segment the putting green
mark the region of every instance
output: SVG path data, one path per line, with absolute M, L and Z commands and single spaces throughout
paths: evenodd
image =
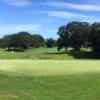
M 0 60 L 0 70 L 10 72 L 12 72 L 20 74 L 30 75 L 41 76 L 56 76 L 67 75 L 80 74 L 89 73 L 96 72 L 100 72 L 100 61 L 90 60 L 91 61 L 87 60 L 89 61 L 83 60 L 62 60 L 64 61 L 58 60 Z

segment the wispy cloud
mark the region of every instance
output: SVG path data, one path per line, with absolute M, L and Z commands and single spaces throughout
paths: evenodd
M 100 21 L 100 18 L 98 18 L 94 16 L 81 14 L 68 12 L 66 11 L 67 12 L 63 11 L 46 11 L 48 10 L 42 11 L 37 11 L 39 10 L 36 11 L 35 9 L 34 13 L 35 13 L 39 14 L 37 13 L 44 15 L 42 14 L 49 16 L 49 17 L 53 17 L 58 19 L 59 18 L 66 19 L 72 21 L 70 20 L 74 21 L 72 20 L 85 21 L 91 23 Z
M 56 17 L 68 19 L 73 20 L 86 21 L 92 23 L 93 22 L 100 21 L 100 19 L 94 16 L 86 15 L 79 14 L 75 13 L 66 12 L 58 11 L 50 11 L 49 10 L 48 15 L 52 17 Z
M 22 7 L 25 6 L 30 5 L 30 0 L 2 0 L 9 5 L 18 7 Z
M 22 31 L 26 31 L 31 32 L 38 31 L 36 30 L 40 29 L 41 25 L 37 24 L 32 24 L 26 25 L 28 24 L 24 25 L 12 24 L 2 24 L 4 25 L 0 25 L 0 34 L 4 34 L 2 35 L 16 33 Z
M 93 5 L 83 4 L 77 4 L 64 2 L 54 1 L 49 2 L 51 1 L 43 3 L 45 5 L 55 7 L 69 8 L 80 10 L 91 11 L 100 11 L 100 6 Z

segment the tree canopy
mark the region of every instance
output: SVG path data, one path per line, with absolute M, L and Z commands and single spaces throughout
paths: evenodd
M 20 32 L 16 34 L 7 35 L 5 36 L 1 39 L 0 40 L 0 47 L 3 48 L 8 48 L 10 50 L 11 49 L 15 50 L 18 49 L 23 50 L 27 49 L 31 47 L 40 47 L 44 45 L 45 40 L 41 35 L 35 34 L 33 35 L 27 32 Z
M 67 49 L 68 47 L 72 47 L 74 51 L 75 51 L 79 52 L 81 47 L 87 46 L 87 44 L 91 44 L 90 45 L 93 49 L 93 51 L 98 52 L 100 52 L 100 23 L 96 23 L 90 24 L 86 22 L 78 22 L 74 21 L 72 22 L 71 22 L 66 25 L 61 26 L 58 30 L 57 35 L 58 33 L 59 37 L 57 41 L 58 50 L 61 50 L 59 49 L 63 48 Z
M 56 46 L 56 40 L 55 40 L 52 38 L 48 38 L 46 41 L 46 47 L 51 48 Z

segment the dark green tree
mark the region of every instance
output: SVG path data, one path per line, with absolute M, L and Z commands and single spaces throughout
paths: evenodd
M 68 30 L 70 34 L 70 47 L 72 47 L 75 51 L 79 51 L 82 46 L 86 44 L 84 43 L 86 43 L 89 31 L 89 24 L 86 22 L 72 22 L 68 24 L 66 28 L 67 32 Z
M 32 43 L 32 35 L 30 33 L 26 32 L 20 32 L 16 35 L 18 36 L 19 44 L 20 42 L 22 47 L 23 45 L 25 49 L 26 47 L 26 49 L 30 47 L 31 47 Z
M 66 30 L 66 26 L 64 25 L 62 26 L 58 29 L 57 35 L 58 34 L 60 38 L 58 38 L 57 42 L 58 50 L 62 49 L 63 48 L 67 49 L 67 48 L 69 45 L 70 34 L 68 30 Z
M 90 30 L 90 37 L 91 47 L 92 47 L 94 52 L 100 52 L 100 23 L 95 23 L 91 25 Z
M 78 51 L 79 53 L 80 48 L 84 45 L 85 45 L 86 42 L 88 37 L 89 28 L 89 24 L 85 22 L 74 22 L 76 21 L 72 22 L 69 23 L 65 26 L 60 27 L 58 31 L 58 33 L 60 37 L 61 38 L 57 40 L 61 42 L 57 42 L 61 44 L 58 44 L 58 49 L 60 45 L 61 48 L 65 47 L 63 48 L 72 47 L 74 51 Z M 61 45 L 62 43 L 62 47 Z
M 31 36 L 32 42 L 32 47 L 38 48 L 39 47 L 43 47 L 45 44 L 45 40 L 42 36 L 38 34 L 35 34 Z
M 52 38 L 48 38 L 46 41 L 46 47 L 51 48 L 56 46 L 56 40 L 55 40 Z
M 27 32 L 18 32 L 20 33 L 8 35 L 4 36 L 3 41 L 5 43 L 5 47 L 9 49 L 8 50 L 12 49 L 15 50 L 24 50 L 29 48 L 30 46 L 31 48 L 31 41 L 32 43 L 31 34 Z

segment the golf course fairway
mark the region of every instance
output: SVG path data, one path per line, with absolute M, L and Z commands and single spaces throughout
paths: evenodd
M 98 60 L 91 60 L 89 61 L 83 60 L 40 60 L 0 60 L 0 100 L 100 100 L 100 61 Z

